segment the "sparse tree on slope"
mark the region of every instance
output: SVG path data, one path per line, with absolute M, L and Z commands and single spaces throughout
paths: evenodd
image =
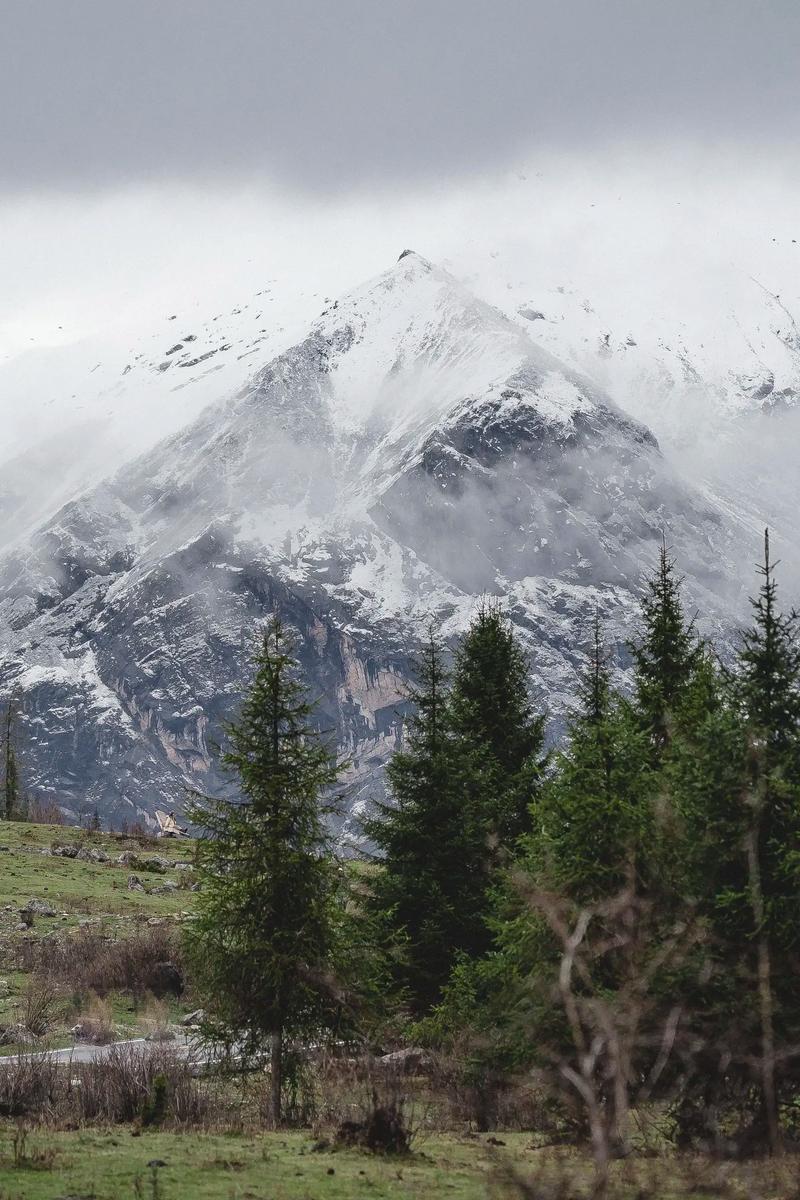
M 13 737 L 14 705 L 12 696 L 7 702 L 4 724 L 4 745 L 3 749 L 4 767 L 3 814 L 6 820 L 12 820 L 19 815 L 21 807 L 21 799 L 19 774 Z
M 285 628 L 276 618 L 266 631 L 255 664 L 255 677 L 238 721 L 227 728 L 230 748 L 222 760 L 239 778 L 242 801 L 198 800 L 191 815 L 204 832 L 196 850 L 200 881 L 196 912 L 187 934 L 187 950 L 199 988 L 220 1028 L 251 1053 L 270 1047 L 272 1118 L 280 1124 L 284 1038 L 316 1033 L 334 1019 L 335 991 L 331 983 L 331 959 L 335 940 L 336 866 L 330 853 L 324 824 L 325 794 L 337 779 L 337 768 L 328 749 L 310 723 L 312 713 Z

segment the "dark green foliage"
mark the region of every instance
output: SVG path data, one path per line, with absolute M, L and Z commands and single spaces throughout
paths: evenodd
M 712 914 L 716 929 L 737 953 L 755 934 L 751 872 L 747 854 L 747 839 L 756 832 L 759 885 L 764 897 L 764 921 L 784 953 L 792 952 L 800 937 L 797 915 L 800 908 L 800 649 L 797 640 L 797 616 L 778 612 L 775 580 L 766 542 L 760 594 L 753 600 L 754 624 L 743 636 L 738 669 L 728 679 L 725 691 L 683 735 L 673 754 L 672 783 L 686 822 L 694 875 L 692 884 Z
M 797 1045 L 800 1038 L 800 1011 L 796 974 L 800 894 L 800 651 L 797 642 L 797 617 L 778 610 L 776 585 L 766 536 L 760 593 L 753 601 L 753 625 L 743 636 L 738 665 L 692 726 L 687 722 L 671 751 L 669 770 L 670 784 L 686 830 L 687 884 L 708 924 L 712 970 L 705 986 L 692 999 L 695 1026 L 712 1048 L 726 1042 L 737 1049 L 726 1074 L 704 1085 L 701 1109 L 734 1107 L 757 1141 L 776 1149 L 779 1141 L 777 1107 L 782 1097 L 794 1093 L 798 1080 L 793 1055 L 776 1055 L 776 1045 Z M 679 1112 L 696 1119 L 697 1106 L 688 1095 Z
M 535 897 L 557 896 L 575 916 L 583 906 L 613 896 L 633 883 L 641 888 L 655 869 L 656 837 L 652 807 L 653 785 L 649 739 L 628 705 L 613 692 L 599 624 L 595 622 L 589 663 L 580 688 L 581 706 L 571 722 L 565 746 L 555 757 L 551 773 L 532 808 L 532 830 L 519 841 L 516 859 L 495 891 L 491 926 L 494 938 L 492 951 L 479 962 L 464 962 L 456 969 L 442 1005 L 425 1030 L 431 1039 L 448 1045 L 468 1041 L 475 1070 L 525 1068 L 533 1062 L 547 1063 L 568 1045 L 569 1035 L 553 993 L 562 951 Z M 615 980 L 610 973 L 604 985 L 612 989 Z
M 3 815 L 6 820 L 20 819 L 24 814 L 17 761 L 13 738 L 14 703 L 11 697 L 7 705 L 4 724 L 4 776 L 3 799 Z
M 395 986 L 402 992 L 414 1013 L 422 1013 L 437 1001 L 459 954 L 480 955 L 489 943 L 485 921 L 487 877 L 488 832 L 483 821 L 483 774 L 480 760 L 453 735 L 448 704 L 448 684 L 439 644 L 432 634 L 417 665 L 417 683 L 409 697 L 415 710 L 409 721 L 406 747 L 394 755 L 387 773 L 394 803 L 381 805 L 364 827 L 383 859 L 373 876 L 367 911 L 390 950 L 389 969 Z
M 641 630 L 639 636 L 630 646 L 635 668 L 635 700 L 640 719 L 651 736 L 656 759 L 669 743 L 673 734 L 675 715 L 705 652 L 694 631 L 693 622 L 686 621 L 681 598 L 681 581 L 667 552 L 666 544 L 662 543 L 658 567 L 646 581 L 645 591 L 641 601 Z
M 497 605 L 482 603 L 456 653 L 450 708 L 453 732 L 464 744 L 481 753 L 488 785 L 485 798 L 487 826 L 492 829 L 500 847 L 511 848 L 518 837 L 530 828 L 530 807 L 539 786 L 544 765 L 544 716 L 535 713 L 528 689 L 529 664 L 509 621 Z
M 365 829 L 380 853 L 381 867 L 375 874 L 369 911 L 395 952 L 389 968 L 415 1016 L 423 1015 L 439 1002 L 456 962 L 479 959 L 490 946 L 489 918 L 498 869 L 530 822 L 530 807 L 540 787 L 543 765 L 543 718 L 535 714 L 527 691 L 528 664 L 509 623 L 497 607 L 483 604 L 456 652 L 452 685 L 446 676 L 442 649 L 431 634 L 418 668 L 418 683 L 410 697 L 415 711 L 409 723 L 407 745 L 394 756 L 387 773 L 394 803 L 381 805 Z
M 310 724 L 311 712 L 284 627 L 276 618 L 265 634 L 256 661 L 255 677 L 238 721 L 228 727 L 229 748 L 223 760 L 239 779 L 242 801 L 198 800 L 190 815 L 204 833 L 197 847 L 197 866 L 202 886 L 185 944 L 195 980 L 219 1031 L 251 1053 L 270 1045 L 273 1055 L 274 1117 L 279 1120 L 280 1065 L 282 1038 L 317 1031 L 335 1020 L 340 996 L 332 976 L 339 871 L 330 854 L 323 819 L 327 804 L 321 799 L 337 778 L 338 770 L 326 745 Z
M 645 888 L 659 867 L 652 860 L 657 842 L 653 806 L 654 780 L 649 761 L 648 738 L 630 705 L 612 692 L 602 641 L 596 629 L 590 664 L 582 682 L 582 707 L 572 721 L 564 749 L 557 756 L 554 771 L 534 809 L 535 829 L 526 840 L 522 861 L 541 887 L 571 898 L 578 905 L 612 895 L 625 885 L 632 867 L 640 886 Z
M 141 1120 L 144 1127 L 160 1126 L 166 1117 L 168 1106 L 168 1082 L 165 1074 L 158 1074 L 153 1079 L 151 1093 L 143 1104 Z
M 752 628 L 744 633 L 736 690 L 749 727 L 764 743 L 764 764 L 767 769 L 781 765 L 793 772 L 797 766 L 798 735 L 800 731 L 800 647 L 798 643 L 798 625 L 800 618 L 796 612 L 780 613 L 777 604 L 777 585 L 774 576 L 775 565 L 770 560 L 769 532 L 765 531 L 764 563 L 757 569 L 763 580 L 758 596 L 751 600 L 754 616 Z

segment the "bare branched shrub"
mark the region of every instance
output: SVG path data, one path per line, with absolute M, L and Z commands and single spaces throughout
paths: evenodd
M 139 1000 L 148 993 L 158 996 L 179 994 L 183 987 L 179 940 L 167 926 L 142 925 L 131 935 L 114 940 L 96 929 L 84 928 L 72 937 L 57 942 L 49 941 L 46 947 L 31 944 L 23 948 L 23 968 L 35 972 L 42 977 L 58 981 L 77 995 L 106 995 L 113 990 L 126 990 Z
M 86 1063 L 60 1062 L 47 1053 L 4 1062 L 0 1075 L 0 1114 L 9 1117 L 23 1117 L 40 1122 L 71 1127 L 85 1122 L 118 1123 L 135 1121 L 142 1116 L 154 1093 L 155 1080 L 163 1076 L 163 1123 L 172 1126 L 201 1126 L 229 1115 L 229 1108 L 219 1108 L 216 1081 L 197 1078 L 190 1062 L 180 1058 L 167 1047 L 143 1048 L 127 1044 L 111 1047 L 103 1059 Z
M 661 1157 L 647 1159 L 635 1157 L 613 1163 L 605 1193 L 608 1200 L 684 1200 L 696 1200 L 700 1197 L 716 1197 L 720 1200 L 796 1200 L 800 1197 L 800 1181 L 794 1164 L 788 1160 L 732 1165 L 697 1156 L 675 1156 L 666 1151 Z M 562 1153 L 542 1156 L 535 1170 L 522 1170 L 498 1152 L 490 1178 L 490 1194 L 500 1200 L 592 1200 L 597 1196 L 595 1180 L 584 1170 L 580 1158 Z
M 579 909 L 567 899 L 534 889 L 525 879 L 519 884 L 532 908 L 544 917 L 560 952 L 552 980 L 551 997 L 563 1014 L 566 1037 L 542 1048 L 550 1057 L 552 1083 L 586 1120 L 595 1166 L 594 1196 L 605 1196 L 611 1159 L 630 1153 L 633 1110 L 643 1110 L 656 1097 L 663 1098 L 676 1056 L 685 1052 L 690 1039 L 685 1001 L 662 986 L 664 977 L 682 970 L 701 941 L 701 930 L 688 910 L 667 929 L 650 902 L 638 895 L 632 882 L 613 897 Z
M 21 1020 L 26 1030 L 34 1037 L 38 1038 L 44 1036 L 64 1011 L 63 994 L 60 987 L 52 977 L 35 975 L 26 984 L 22 999 Z
M 72 1031 L 77 1040 L 95 1045 L 104 1045 L 109 1044 L 115 1040 L 116 1032 L 109 1003 L 105 998 L 92 995 L 84 1011 L 80 1013 Z
M 29 801 L 27 812 L 27 820 L 31 823 L 45 825 L 61 826 L 67 824 L 63 814 L 57 805 L 50 801 L 36 799 Z
M 193 1075 L 189 1064 L 176 1056 L 169 1048 L 163 1047 L 145 1050 L 131 1045 L 112 1046 L 103 1060 L 73 1066 L 69 1087 L 73 1109 L 77 1118 L 84 1121 L 130 1122 L 141 1116 L 152 1097 L 156 1079 L 162 1076 L 165 1081 L 165 1120 L 174 1125 L 200 1125 L 208 1117 L 210 1108 L 207 1092 Z
M 57 1109 L 62 1088 L 62 1072 L 55 1061 L 47 1054 L 10 1058 L 3 1063 L 0 1072 L 0 1115 L 7 1117 L 18 1117 L 33 1116 L 44 1121 L 53 1116 Z

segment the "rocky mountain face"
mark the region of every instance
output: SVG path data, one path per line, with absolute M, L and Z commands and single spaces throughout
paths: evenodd
M 71 818 L 95 807 L 112 823 L 149 818 L 156 807 L 181 809 L 188 788 L 216 792 L 232 786 L 219 772 L 215 747 L 223 719 L 233 714 L 246 683 L 254 636 L 266 615 L 278 610 L 293 629 L 312 693 L 320 698 L 319 720 L 347 758 L 348 812 L 381 789 L 382 765 L 398 737 L 413 646 L 430 619 L 449 636 L 464 628 L 480 594 L 501 595 L 531 654 L 533 686 L 558 723 L 575 685 L 587 623 L 599 607 L 614 638 L 630 630 L 640 578 L 665 533 L 696 599 L 721 627 L 728 622 L 741 590 L 738 561 L 751 532 L 712 497 L 693 491 L 674 474 L 649 429 L 620 410 L 603 389 L 535 343 L 536 326 L 486 305 L 446 273 L 408 251 L 391 270 L 326 309 L 303 341 L 271 359 L 243 387 L 106 481 L 63 507 L 0 561 L 0 689 L 19 698 L 21 762 L 30 794 L 59 804 Z

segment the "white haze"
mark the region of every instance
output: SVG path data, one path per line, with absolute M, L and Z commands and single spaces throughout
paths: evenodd
M 244 376 L 298 337 L 327 301 L 387 267 L 407 245 L 445 266 L 480 295 L 511 312 L 525 300 L 545 304 L 557 294 L 573 294 L 605 326 L 659 342 L 677 332 L 721 374 L 745 361 L 767 289 L 800 321 L 800 229 L 796 166 L 757 154 L 740 146 L 711 152 L 683 148 L 649 153 L 638 148 L 595 157 L 532 156 L 499 175 L 469 182 L 314 199 L 263 185 L 194 188 L 175 185 L 72 196 L 55 192 L 0 202 L 0 487 L 25 464 L 24 487 L 59 502 L 186 421 L 239 379 L 234 369 L 179 392 L 146 386 L 97 399 L 98 381 L 121 370 L 128 354 L 145 344 L 167 349 L 171 332 L 235 309 L 269 286 L 268 336 L 263 354 L 238 368 Z M 748 505 L 754 525 L 774 522 L 795 551 L 794 518 L 800 492 L 795 457 L 800 418 L 796 413 L 729 423 L 693 384 L 671 389 L 667 403 L 657 387 L 643 389 L 612 373 L 604 380 L 600 363 L 595 372 L 625 409 L 648 422 L 682 471 L 701 486 L 726 484 L 731 504 Z

